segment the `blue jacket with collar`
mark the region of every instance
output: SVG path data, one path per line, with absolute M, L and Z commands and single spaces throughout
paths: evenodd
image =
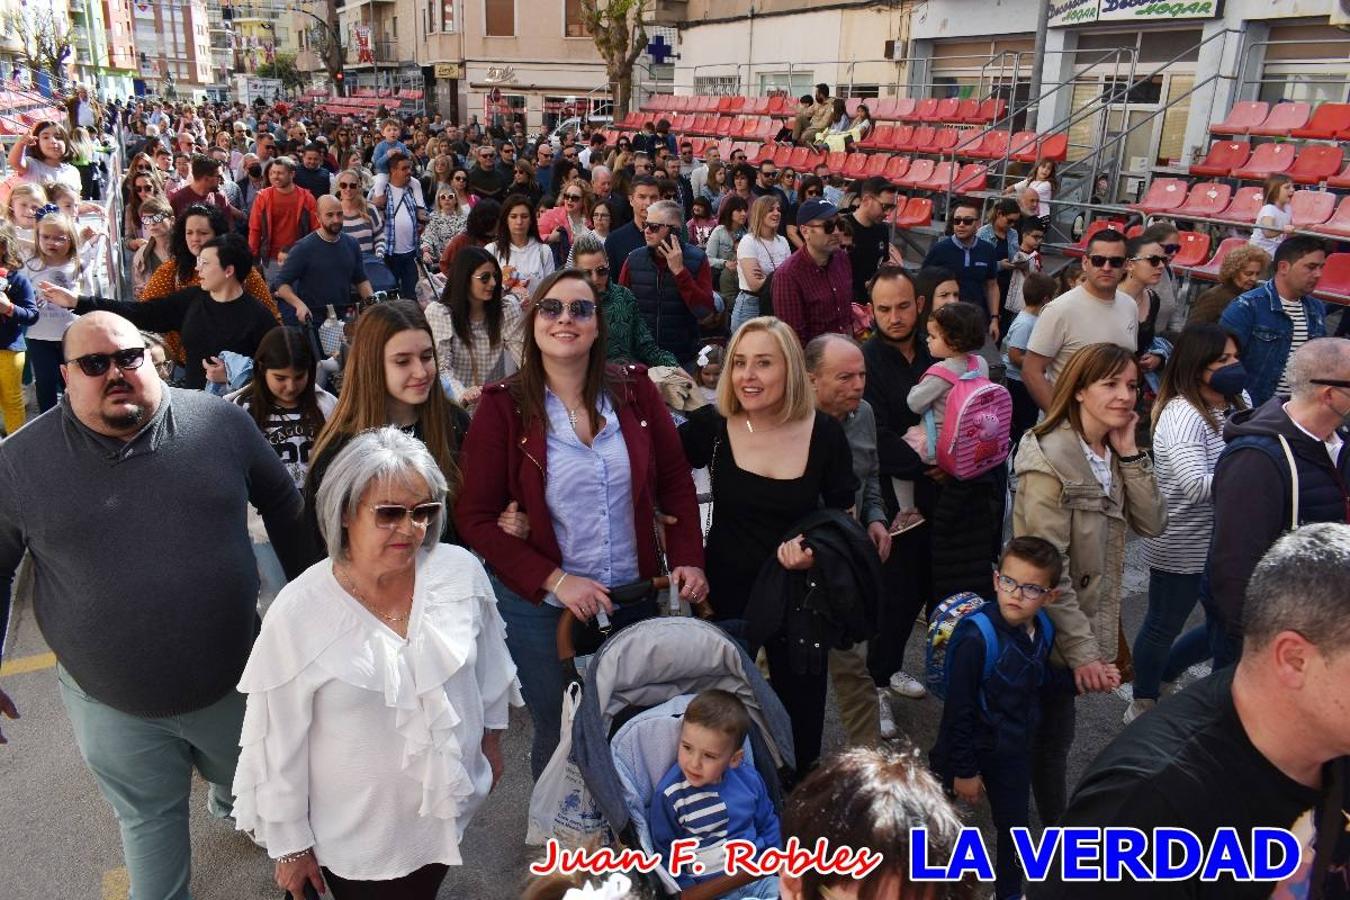
M 1292 346 L 1294 323 L 1284 311 L 1272 279 L 1233 300 L 1222 314 L 1220 324 L 1235 336 L 1240 346 L 1241 359 L 1248 373 L 1247 390 L 1256 406 L 1263 404 L 1274 395 L 1286 367 Z M 1309 340 L 1326 336 L 1326 311 L 1324 303 L 1309 295 L 1300 298 L 1306 319 Z

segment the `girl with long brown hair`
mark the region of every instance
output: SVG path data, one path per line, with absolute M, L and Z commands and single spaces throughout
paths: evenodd
M 606 365 L 606 325 L 593 288 L 581 271 L 566 268 L 545 278 L 537 287 L 524 320 L 524 348 L 520 371 L 506 381 L 485 386 L 463 454 L 464 482 L 455 520 L 461 534 L 493 571 L 499 610 L 507 623 L 508 642 L 535 728 L 530 767 L 537 778 L 558 743 L 563 681 L 552 639 L 565 608 L 584 621 L 613 607 L 609 595 L 614 588 L 661 574 L 656 510 L 675 516 L 676 523 L 667 529 L 665 549 L 672 579 L 691 603 L 706 599 L 702 543 L 692 478 L 671 419 L 658 392 L 641 367 Z M 528 521 L 528 528 L 503 528 L 500 512 L 513 504 Z
M 484 384 L 504 378 L 518 369 L 522 353 L 522 310 L 516 298 L 503 294 L 501 268 L 495 256 L 480 247 L 466 247 L 456 257 L 441 297 L 427 306 L 425 313 L 432 330 L 441 372 L 450 378 L 458 401 L 465 406 L 476 404 Z
M 1132 678 L 1129 648 L 1122 636 L 1121 609 L 1127 528 L 1147 537 L 1158 537 L 1166 524 L 1166 510 L 1148 455 L 1136 446 L 1136 404 L 1140 369 L 1131 350 L 1105 342 L 1080 348 L 1056 378 L 1051 402 L 1043 420 L 1021 438 L 1014 463 L 1018 484 L 1013 510 L 1013 535 L 1042 537 L 1057 547 L 1064 562 L 1058 597 L 1045 608 L 1055 626 L 1055 642 L 1050 659 L 1054 682 L 1064 682 L 1064 689 L 1044 691 L 1039 725 L 1032 739 L 1032 784 L 1040 817 L 1048 824 L 1056 824 L 1067 803 L 1067 761 L 1074 735 L 1076 693 L 1109 692 Z
M 355 435 L 369 429 L 393 425 L 423 441 L 446 478 L 450 506 L 458 495 L 462 479 L 456 457 L 470 421 L 464 411 L 448 400 L 440 384 L 431 327 L 415 301 L 401 300 L 375 305 L 362 314 L 357 323 L 345 371 L 342 391 L 336 407 L 315 442 L 305 486 L 307 515 L 314 524 L 315 499 L 328 465 Z M 454 531 L 448 526 L 441 540 L 452 541 Z

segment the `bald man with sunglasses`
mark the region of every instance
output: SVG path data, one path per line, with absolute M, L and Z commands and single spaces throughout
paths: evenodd
M 64 399 L 0 445 L 0 647 L 4 642 L 14 575 L 25 552 L 33 556 L 32 610 L 44 638 L 57 657 L 59 690 L 82 756 L 118 819 L 132 896 L 150 898 L 189 897 L 191 851 L 187 816 L 194 768 L 209 783 L 209 810 L 220 819 L 232 814 L 232 788 L 245 702 L 236 689 L 257 630 L 258 575 L 247 525 L 247 505 L 256 507 L 289 578 L 300 574 L 303 503 L 283 463 L 245 411 L 199 391 L 168 387 L 149 362 L 144 339 L 131 321 L 105 311 L 93 311 L 74 322 L 62 337 Z M 0 690 L 0 712 L 14 719 L 17 705 Z

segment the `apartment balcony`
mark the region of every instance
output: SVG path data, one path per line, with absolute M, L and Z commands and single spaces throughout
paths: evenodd
M 651 23 L 659 25 L 674 26 L 686 22 L 688 18 L 688 0 L 656 0 L 651 15 Z
M 411 54 L 406 54 L 407 58 L 400 58 L 406 56 L 400 53 L 397 40 L 371 40 L 369 46 L 373 60 L 369 58 L 364 61 L 360 60 L 360 50 L 355 38 L 346 47 L 345 65 L 349 67 L 359 67 L 365 65 L 393 65 L 406 61 L 410 61 Z

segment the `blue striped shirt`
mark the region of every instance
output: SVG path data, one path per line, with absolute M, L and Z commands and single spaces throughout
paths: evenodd
M 601 395 L 599 410 L 605 424 L 588 448 L 577 436 L 570 423 L 566 407 L 557 396 L 545 388 L 545 410 L 549 420 L 545 496 L 562 558 L 563 571 L 595 580 L 609 587 L 635 582 L 639 576 L 630 459 L 617 414 L 607 396 Z M 557 607 L 561 603 L 550 593 L 546 600 Z

